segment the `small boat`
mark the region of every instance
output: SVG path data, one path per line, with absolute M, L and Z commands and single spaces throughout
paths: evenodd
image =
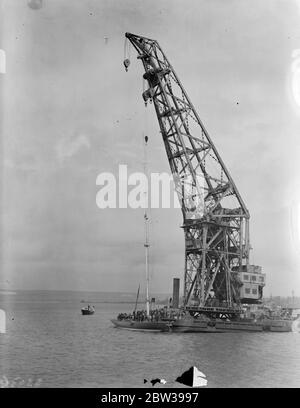
M 276 318 L 274 319 L 264 319 L 262 322 L 264 331 L 279 332 L 292 332 L 293 330 L 293 323 L 295 324 L 293 319 L 284 319 Z
M 92 306 L 88 305 L 88 306 L 81 309 L 82 315 L 93 315 L 95 312 L 95 308 Z

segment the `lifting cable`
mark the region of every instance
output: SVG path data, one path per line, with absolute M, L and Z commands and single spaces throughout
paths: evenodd
M 126 71 L 127 71 L 130 64 L 130 51 L 131 49 L 130 44 L 127 38 L 128 37 L 125 37 L 124 46 L 124 58 L 123 63 L 125 67 Z

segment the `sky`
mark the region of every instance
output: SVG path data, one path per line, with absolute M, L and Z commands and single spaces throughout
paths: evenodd
M 118 165 L 127 164 L 129 173 L 143 170 L 142 134 L 149 135 L 149 172 L 169 172 L 169 167 L 153 106 L 145 107 L 141 96 L 143 70 L 134 50 L 129 51 L 131 63 L 127 74 L 123 65 L 125 32 L 130 32 L 157 40 L 173 66 L 232 176 L 250 212 L 251 263 L 261 265 L 268 279 L 264 295 L 300 296 L 300 141 L 299 136 L 300 114 L 300 28 L 300 2 L 279 0 L 159 0 L 1 0 L 0 48 L 6 52 L 6 73 L 0 73 L 1 101 L 1 203 L 0 289 L 50 289 L 136 292 L 139 283 L 144 283 L 143 209 L 101 209 L 96 205 L 97 175 L 103 172 L 118 174 Z M 172 277 L 179 277 L 183 287 L 184 241 L 181 210 L 175 208 L 165 209 L 150 210 L 150 287 L 153 292 L 172 293 Z

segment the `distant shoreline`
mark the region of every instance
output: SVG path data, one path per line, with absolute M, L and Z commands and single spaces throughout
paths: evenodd
M 62 292 L 79 293 L 86 293 L 109 294 L 120 294 L 126 296 L 127 296 L 131 295 L 136 296 L 136 292 L 116 291 L 104 291 L 78 290 L 74 290 L 52 289 L 1 289 L 0 287 L 0 294 L 3 293 L 8 293 L 29 292 L 57 292 L 64 293 Z M 167 292 L 159 293 L 153 292 L 153 296 L 169 296 L 171 295 Z
M 90 300 L 82 300 L 79 302 L 84 303 L 135 303 L 136 301 L 132 299 L 132 300 L 117 301 L 109 300 L 98 300 L 94 301 Z M 145 301 L 139 301 L 136 303 L 140 304 L 141 303 L 145 303 Z

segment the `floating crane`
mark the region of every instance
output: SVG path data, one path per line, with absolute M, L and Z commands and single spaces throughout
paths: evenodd
M 147 82 L 149 87 L 142 94 L 145 104 L 153 102 L 170 167 L 183 214 L 183 227 L 185 238 L 184 308 L 194 313 L 213 311 L 221 309 L 231 315 L 240 309 L 241 303 L 259 303 L 262 298 L 265 275 L 261 273 L 261 267 L 249 264 L 250 243 L 249 238 L 249 224 L 250 214 L 231 176 L 201 120 L 173 68 L 157 41 L 127 32 L 125 36 L 136 50 L 145 70 L 143 77 Z M 127 71 L 131 61 L 125 57 L 124 64 Z

